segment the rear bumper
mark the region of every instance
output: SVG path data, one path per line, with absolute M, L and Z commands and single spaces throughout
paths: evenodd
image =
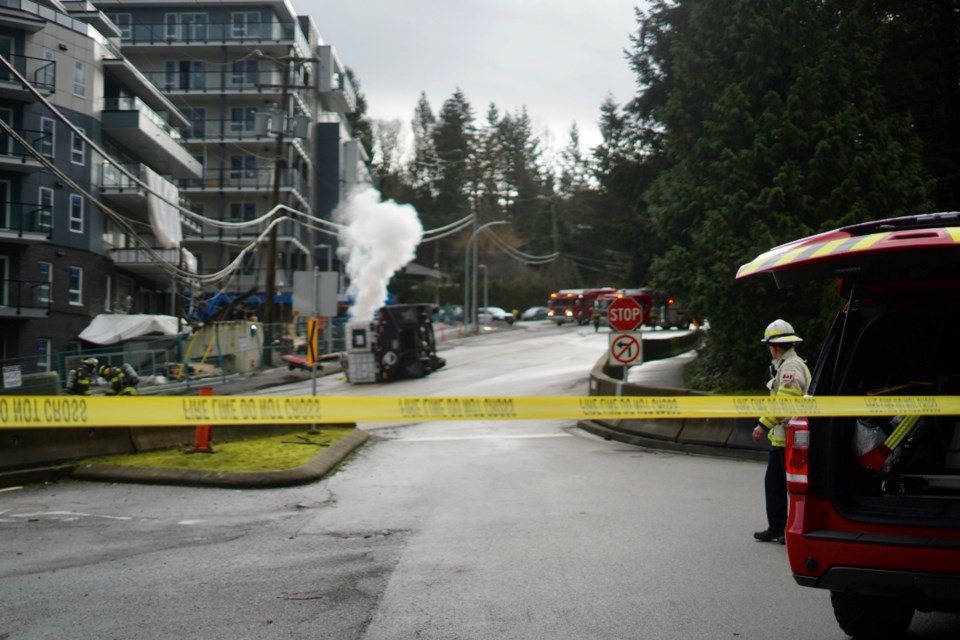
M 912 602 L 916 608 L 923 610 L 960 610 L 960 574 L 923 573 L 919 572 L 861 568 L 840 566 L 831 568 L 820 577 L 794 574 L 794 578 L 798 585 L 837 591 L 896 598 L 902 601 Z

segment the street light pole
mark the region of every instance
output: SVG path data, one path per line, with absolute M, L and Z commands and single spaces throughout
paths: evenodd
M 483 282 L 483 297 L 484 307 L 489 307 L 488 292 L 488 278 L 487 267 L 484 263 L 477 266 L 483 270 L 484 275 Z
M 474 333 L 478 333 L 477 318 L 477 250 L 475 239 L 479 232 L 491 226 L 502 224 L 508 224 L 507 220 L 490 221 L 476 228 L 476 218 L 474 214 L 474 222 L 475 228 L 469 239 L 465 253 L 464 286 L 465 293 L 464 312 L 464 321 L 469 331 L 472 325 Z M 469 302 L 472 298 L 472 305 L 470 309 Z M 472 263 L 468 260 L 473 257 Z M 472 281 L 472 289 L 469 287 Z M 469 264 L 473 267 L 471 271 Z M 466 318 L 470 319 L 469 324 Z

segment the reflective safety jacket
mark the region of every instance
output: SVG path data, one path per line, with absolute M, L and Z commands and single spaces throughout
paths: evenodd
M 771 365 L 773 376 L 767 384 L 771 396 L 792 398 L 803 397 L 806 393 L 810 382 L 811 374 L 805 362 L 791 346 L 780 359 L 773 359 Z M 768 439 L 773 447 L 785 447 L 786 441 L 785 437 L 786 427 L 789 417 L 765 416 L 759 419 L 760 424 L 768 430 Z
M 69 394 L 74 395 L 91 395 L 91 389 L 92 377 L 85 368 L 81 367 L 76 369 L 71 369 L 68 373 L 67 383 L 64 390 Z

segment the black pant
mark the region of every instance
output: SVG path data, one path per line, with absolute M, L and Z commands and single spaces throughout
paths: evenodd
M 765 488 L 766 510 L 769 530 L 780 533 L 784 531 L 787 520 L 788 501 L 787 494 L 785 464 L 785 447 L 774 447 L 769 453 L 768 462 L 765 477 Z

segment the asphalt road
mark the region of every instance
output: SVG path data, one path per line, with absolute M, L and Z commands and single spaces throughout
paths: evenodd
M 246 491 L 70 482 L 0 492 L 0 638 L 235 639 L 239 638 L 572 640 L 772 638 L 844 639 L 832 618 L 826 593 L 795 586 L 781 545 L 753 542 L 751 532 L 762 524 L 762 463 L 647 451 L 586 435 L 568 421 L 481 422 L 365 424 L 373 439 L 336 473 L 315 484 L 294 488 Z M 577 394 L 585 391 L 587 373 L 606 344 L 602 333 L 543 327 L 502 331 L 445 349 L 449 368 L 408 384 L 350 386 L 335 377 L 322 380 L 321 392 L 363 396 L 372 394 L 521 393 Z M 955 639 L 960 629 L 956 616 L 919 615 L 910 638 Z M 279 389 L 274 393 L 303 393 L 310 381 Z

